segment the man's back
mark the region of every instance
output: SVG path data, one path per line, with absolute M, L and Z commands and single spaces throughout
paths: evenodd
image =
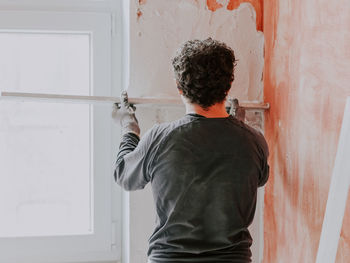
M 268 154 L 265 140 L 260 134 L 242 123 L 231 116 L 226 118 L 207 118 L 193 114 L 169 124 L 165 124 L 155 127 L 149 134 L 149 148 L 148 175 L 152 183 L 152 187 L 157 213 L 157 226 L 150 239 L 149 256 L 151 261 L 158 262 L 250 262 L 251 253 L 250 248 L 252 241 L 248 229 L 254 217 L 257 193 L 257 187 L 262 185 L 266 182 L 268 175 L 268 168 L 266 160 Z
M 140 132 L 135 115 L 124 93 L 121 99 L 120 121 L 123 137 L 119 150 L 115 171 L 116 181 L 126 190 L 142 189 L 147 183 L 151 181 L 157 212 L 157 226 L 150 240 L 148 256 L 151 262 L 238 262 L 243 263 L 250 262 L 251 253 L 250 248 L 252 241 L 248 228 L 253 219 L 256 205 L 257 187 L 265 184 L 268 177 L 268 166 L 267 162 L 268 152 L 266 142 L 262 135 L 226 113 L 225 103 L 234 78 L 234 71 L 236 60 L 233 50 L 223 43 L 209 38 L 204 40 L 190 40 L 184 43 L 178 51 L 172 61 L 177 89 L 185 106 L 187 115 L 180 120 L 167 124 L 158 125 L 146 133 L 140 141 Z

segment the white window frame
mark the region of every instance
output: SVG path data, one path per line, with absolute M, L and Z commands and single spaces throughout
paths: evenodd
M 30 263 L 49 262 L 72 262 L 95 261 L 120 260 L 121 244 L 121 224 L 120 219 L 121 203 L 120 190 L 113 185 L 112 171 L 113 157 L 116 146 L 112 134 L 112 126 L 109 107 L 91 106 L 93 123 L 91 133 L 93 137 L 93 186 L 93 211 L 94 233 L 90 235 L 35 237 L 0 238 L 0 262 Z M 67 12 L 43 11 L 25 11 L 13 10 L 0 12 L 0 31 L 35 32 L 89 33 L 91 37 L 92 57 L 92 77 L 90 95 L 101 96 L 112 96 L 112 78 L 111 74 L 112 56 L 111 44 L 112 40 L 112 17 L 110 13 Z M 7 87 L 0 87 L 4 91 Z

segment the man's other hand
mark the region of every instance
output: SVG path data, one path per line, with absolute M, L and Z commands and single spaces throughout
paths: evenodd
M 140 136 L 140 129 L 135 114 L 135 108 L 131 105 L 129 104 L 128 100 L 128 96 L 126 91 L 123 91 L 120 98 L 121 100 L 120 104 L 114 104 L 112 113 L 112 117 L 116 123 L 121 125 L 122 135 L 129 133 L 132 133 L 138 136 Z

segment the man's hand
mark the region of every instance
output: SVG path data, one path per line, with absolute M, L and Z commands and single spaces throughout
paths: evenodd
M 135 116 L 135 108 L 134 108 L 129 104 L 128 100 L 128 96 L 126 91 L 123 91 L 121 95 L 121 100 L 120 107 L 118 104 L 114 104 L 112 115 L 112 117 L 116 123 L 121 125 L 122 135 L 129 133 L 132 133 L 138 136 L 140 136 L 140 129 L 138 123 L 138 121 Z
M 228 100 L 231 105 L 230 113 L 229 114 L 234 116 L 235 117 L 239 120 L 243 122 L 245 121 L 245 117 L 246 113 L 245 114 L 245 109 L 239 105 L 239 103 L 238 99 L 233 99 L 231 98 Z

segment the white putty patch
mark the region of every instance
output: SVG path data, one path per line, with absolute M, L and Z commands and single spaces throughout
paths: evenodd
M 171 60 L 179 46 L 184 42 L 191 39 L 203 39 L 210 37 L 227 43 L 234 50 L 238 60 L 233 87 L 229 94 L 241 100 L 252 100 L 263 101 L 263 84 L 262 79 L 264 60 L 263 54 L 264 42 L 263 33 L 256 30 L 256 15 L 253 6 L 247 3 L 242 4 L 237 10 L 230 11 L 225 8 L 221 8 L 214 12 L 207 9 L 205 1 L 185 0 L 168 1 L 160 0 L 151 0 L 143 5 L 139 5 L 137 0 L 132 0 L 131 4 L 130 25 L 130 78 L 129 95 L 133 97 L 178 97 L 172 69 Z

